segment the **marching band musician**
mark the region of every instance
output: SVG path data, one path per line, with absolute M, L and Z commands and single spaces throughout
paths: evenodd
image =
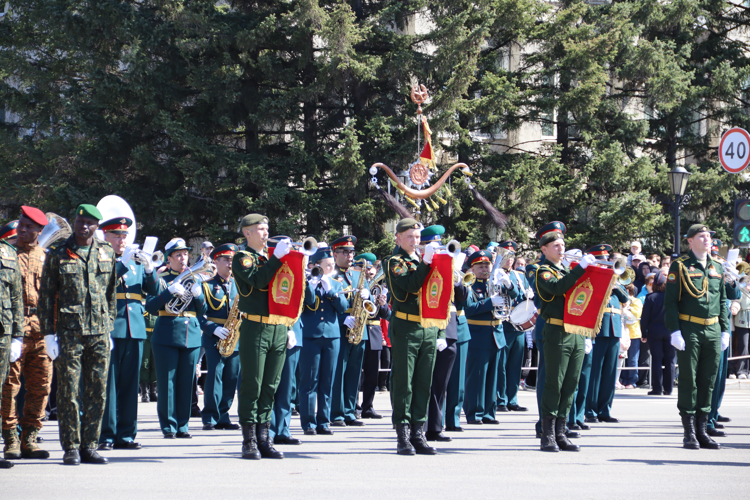
M 283 454 L 275 449 L 270 434 L 271 415 L 274 398 L 281 376 L 289 343 L 293 343 L 294 335 L 285 325 L 269 323 L 269 287 L 276 273 L 282 266 L 280 259 L 289 253 L 292 247 L 291 240 L 284 239 L 278 242 L 272 256 L 267 257 L 266 246 L 268 238 L 268 218 L 259 214 L 249 214 L 242 218 L 239 228 L 246 240 L 245 249 L 235 253 L 232 264 L 232 272 L 240 295 L 239 306 L 242 316 L 240 331 L 239 349 L 242 374 L 239 391 L 238 412 L 243 436 L 242 457 L 248 459 L 273 458 L 283 458 Z
M 105 239 L 112 247 L 116 256 L 115 271 L 117 275 L 117 313 L 112 334 L 114 345 L 110 354 L 110 361 L 107 384 L 107 397 L 98 450 L 125 449 L 140 449 L 141 445 L 135 441 L 137 426 L 139 377 L 143 351 L 143 341 L 147 338 L 143 306 L 141 302 L 144 293 L 151 294 L 159 293 L 157 277 L 150 258 L 133 257 L 127 265 L 122 262 L 122 255 L 125 250 L 128 229 L 134 222 L 128 217 L 118 217 L 101 223 L 100 228 L 103 232 Z
M 0 241 L 5 241 L 11 245 L 15 246 L 17 242 L 17 229 L 19 224 L 19 220 L 13 220 L 0 227 Z
M 146 309 L 150 314 L 158 315 L 151 339 L 156 367 L 158 392 L 157 411 L 161 430 L 165 438 L 190 439 L 189 423 L 192 401 L 193 382 L 201 344 L 201 331 L 198 317 L 205 315 L 205 302 L 200 298 L 202 286 L 196 282 L 188 289 L 181 283 L 174 280 L 187 269 L 190 249 L 182 238 L 174 238 L 166 244 L 164 253 L 167 259 L 168 267 L 160 276 L 158 294 L 147 299 Z M 181 302 L 185 300 L 189 301 L 183 310 L 177 314 L 167 310 L 166 306 L 173 300 Z
M 586 399 L 585 422 L 596 422 L 619 423 L 618 419 L 611 416 L 611 409 L 614 398 L 619 358 L 619 350 L 622 326 L 621 308 L 629 301 L 629 295 L 615 280 L 608 304 L 603 314 L 601 328 L 597 334 L 593 344 L 591 371 Z M 608 260 L 612 247 L 607 244 L 598 244 L 585 252 L 597 259 Z
M 336 274 L 335 263 L 331 249 L 327 247 L 320 247 L 310 259 L 310 263 L 321 268 L 321 277 L 311 279 L 314 300 L 313 304 L 305 305 L 302 315 L 303 333 L 304 339 L 299 361 L 300 383 L 299 409 L 301 426 L 305 435 L 332 435 L 331 426 L 334 381 L 341 343 L 348 341 L 340 335 L 339 317 L 346 311 L 349 303 L 340 282 L 333 278 Z
M 502 330 L 502 322 L 493 315 L 493 310 L 502 303 L 502 298 L 489 289 L 489 280 L 491 272 L 493 255 L 489 250 L 481 250 L 470 255 L 468 259 L 472 272 L 477 277 L 471 291 L 473 300 L 465 308 L 468 323 L 471 334 L 467 359 L 466 393 L 464 407 L 467 423 L 472 425 L 495 424 L 499 423 L 495 418 L 495 409 L 497 393 L 497 379 L 500 351 L 505 345 L 505 337 Z M 514 299 L 517 294 L 507 273 L 501 270 L 499 274 L 503 293 Z
M 418 258 L 417 250 L 423 225 L 414 219 L 405 217 L 396 225 L 396 239 L 397 249 L 384 265 L 387 285 L 391 293 L 392 314 L 389 323 L 389 335 L 392 347 L 391 397 L 393 409 L 392 421 L 396 428 L 398 441 L 397 452 L 402 455 L 426 454 L 433 455 L 438 452 L 427 444 L 423 430 L 427 417 L 432 377 L 436 350 L 447 347 L 444 331 L 434 327 L 426 328 L 422 326 L 418 300 L 420 290 L 430 270 L 437 243 L 431 243 L 426 246 L 423 259 Z
M 564 332 L 563 321 L 565 305 L 565 294 L 584 273 L 586 268 L 596 260 L 593 256 L 587 255 L 582 258 L 579 265 L 572 270 L 563 264 L 565 246 L 562 223 L 553 222 L 549 224 L 539 232 L 541 249 L 546 261 L 540 266 L 535 274 L 537 293 L 541 300 L 541 316 L 546 320 L 543 332 L 543 344 L 546 369 L 544 391 L 541 402 L 541 412 L 542 428 L 541 447 L 542 451 L 579 451 L 579 446 L 571 444 L 566 435 L 566 422 L 580 375 L 585 347 L 590 341 L 581 335 Z
M 519 406 L 517 398 L 525 350 L 525 331 L 517 329 L 510 321 L 503 321 L 503 333 L 505 337 L 505 346 L 501 348 L 498 366 L 497 399 L 497 411 L 503 412 L 508 411 L 526 412 L 527 408 Z M 528 299 L 532 299 L 534 295 L 523 272 L 519 272 L 513 269 L 515 258 L 507 259 L 504 269 L 509 275 L 513 288 L 518 293 L 511 303 L 511 307 L 515 307 Z M 498 247 L 515 253 L 518 247 L 517 243 L 510 241 L 499 242 Z
M 50 391 L 52 372 L 52 362 L 46 352 L 44 338 L 41 332 L 37 310 L 42 271 L 47 251 L 38 244 L 38 237 L 48 220 L 42 211 L 34 207 L 22 206 L 22 213 L 17 228 L 17 261 L 23 283 L 24 330 L 26 334 L 22 341 L 22 349 L 18 358 L 14 360 L 15 354 L 11 355 L 11 363 L 2 394 L 2 429 L 5 446 L 5 459 L 29 458 L 44 459 L 49 457 L 49 452 L 40 448 L 37 443 L 37 433 L 42 428 L 45 409 Z M 21 388 L 21 376 L 23 376 L 26 391 L 23 408 L 19 410 L 16 405 L 16 398 Z M 20 440 L 16 430 L 19 424 L 22 430 Z M 16 340 L 16 344 L 20 348 L 20 340 Z
M 463 408 L 465 397 L 465 377 L 468 346 L 471 337 L 465 313 L 465 306 L 471 298 L 470 287 L 461 285 L 457 287 L 454 282 L 454 303 L 451 308 L 451 319 L 446 331 L 446 337 L 453 335 L 451 330 L 455 329 L 456 344 L 457 353 L 451 372 L 446 394 L 445 425 L 445 430 L 449 432 L 462 432 L 463 430 L 460 425 L 460 416 Z M 468 271 L 467 263 L 463 262 L 462 271 Z M 468 257 L 464 252 L 464 260 Z
M 202 347 L 206 350 L 207 372 L 204 390 L 204 407 L 201 413 L 204 430 L 239 430 L 240 426 L 231 422 L 228 412 L 232 405 L 237 388 L 240 371 L 239 342 L 235 345 L 234 353 L 225 358 L 218 352 L 217 341 L 226 339 L 230 332 L 224 326 L 237 293 L 236 287 L 231 272 L 232 259 L 238 250 L 236 244 L 226 243 L 212 250 L 209 256 L 217 267 L 217 273 L 214 278 L 203 283 L 201 297 L 207 315 L 198 318 L 202 331 Z
M 96 453 L 105 403 L 108 366 L 112 341 L 110 337 L 117 314 L 115 255 L 110 244 L 96 239 L 94 235 L 102 217 L 100 212 L 94 205 L 82 204 L 77 207 L 72 236 L 48 253 L 43 270 L 38 309 L 41 331 L 45 336 L 46 353 L 54 360 L 57 377 L 57 402 L 60 442 L 64 451 L 63 462 L 66 466 L 83 463 L 106 464 L 108 460 Z

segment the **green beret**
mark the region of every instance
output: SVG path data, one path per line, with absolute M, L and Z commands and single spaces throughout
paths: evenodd
M 373 264 L 377 259 L 376 256 L 372 253 L 363 253 L 354 257 L 354 262 L 356 263 L 361 260 L 366 260 L 369 264 Z
M 244 216 L 241 221 L 240 228 L 248 227 L 254 225 L 263 223 L 264 224 L 268 224 L 268 217 L 258 214 L 249 214 Z
M 686 237 L 691 238 L 695 236 L 697 234 L 701 232 L 711 232 L 705 224 L 694 224 L 689 227 Z
M 410 229 L 417 229 L 421 230 L 425 227 L 415 219 L 411 218 L 406 218 L 399 221 L 396 228 L 396 233 L 401 233 Z
M 76 216 L 80 216 L 89 217 L 100 221 L 102 218 L 101 212 L 94 205 L 88 204 L 82 204 L 77 207 L 76 212 Z

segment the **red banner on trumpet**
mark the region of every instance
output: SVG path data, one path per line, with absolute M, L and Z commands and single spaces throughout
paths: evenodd
M 564 328 L 566 332 L 592 338 L 596 336 L 601 327 L 602 318 L 610 298 L 611 292 L 616 276 L 613 269 L 589 265 L 584 274 L 565 295 L 566 299 L 564 315 Z
M 303 264 L 305 255 L 296 251 L 292 251 L 281 259 L 282 265 L 277 271 L 269 287 L 269 323 L 278 325 L 282 324 L 291 329 L 301 315 L 303 305 L 305 289 L 305 274 Z
M 450 319 L 450 306 L 453 300 L 453 256 L 444 252 L 434 255 L 429 273 L 420 291 L 419 303 L 420 307 L 421 324 L 424 328 L 435 327 L 446 329 Z

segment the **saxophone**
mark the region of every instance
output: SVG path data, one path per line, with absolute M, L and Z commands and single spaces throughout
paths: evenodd
M 234 299 L 225 324 L 224 326 L 229 332 L 228 336 L 224 339 L 217 342 L 216 346 L 221 356 L 228 357 L 232 355 L 239 339 L 240 325 L 242 320 L 239 309 L 239 294 L 237 294 Z
M 355 319 L 355 325 L 347 330 L 347 337 L 350 344 L 358 345 L 362 340 L 368 316 L 374 316 L 377 312 L 377 308 L 373 302 L 362 298 L 359 292 L 365 287 L 366 273 L 366 261 L 362 261 L 360 276 L 356 289 L 352 290 L 355 295 L 351 314 Z

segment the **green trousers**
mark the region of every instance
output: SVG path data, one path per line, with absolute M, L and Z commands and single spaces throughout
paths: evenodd
M 149 335 L 149 339 L 143 340 L 143 346 L 142 361 L 140 369 L 140 383 L 151 384 L 157 382 L 156 373 L 156 369 L 154 361 L 154 358 Z
M 258 424 L 270 421 L 274 398 L 281 376 L 286 356 L 287 331 L 290 329 L 283 325 L 272 325 L 244 320 L 240 327 L 239 355 L 241 370 L 241 379 L 238 402 L 238 416 L 241 424 Z
M 423 328 L 419 323 L 393 318 L 389 325 L 389 334 L 391 341 L 392 362 L 391 377 L 392 423 L 397 424 L 408 423 L 414 428 L 423 425 L 427 419 L 433 372 L 436 354 L 436 342 L 439 328 Z
M 567 417 L 569 413 L 578 384 L 585 352 L 585 338 L 580 335 L 566 333 L 561 326 L 552 325 L 547 323 L 543 331 L 543 343 L 545 366 L 545 383 L 541 401 L 541 416 Z
M 677 357 L 679 368 L 678 400 L 677 404 L 680 415 L 694 415 L 698 413 L 707 414 L 711 411 L 712 396 L 720 360 L 721 352 L 721 334 L 719 324 L 704 326 L 694 324 L 684 321 L 680 321 L 681 330 L 686 346 L 684 351 L 677 351 Z

